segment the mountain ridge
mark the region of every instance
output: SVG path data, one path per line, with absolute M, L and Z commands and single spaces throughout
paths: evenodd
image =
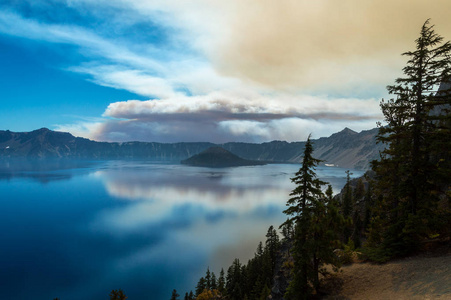
M 269 162 L 290 163 L 300 163 L 305 142 L 272 141 L 258 144 L 254 143 L 232 142 L 221 144 L 217 144 L 206 142 L 189 142 L 171 143 L 141 142 L 135 141 L 118 143 L 114 142 L 99 142 L 75 136 L 66 132 L 53 131 L 46 128 L 43 128 L 28 132 L 16 132 L 0 130 L 0 157 L 65 158 L 110 159 L 127 159 L 134 158 L 167 161 L 180 161 L 199 153 L 210 147 L 219 146 L 244 159 Z M 313 155 L 328 164 L 346 168 L 359 169 L 368 169 L 370 161 L 377 158 L 384 145 L 376 144 L 377 128 L 358 133 L 346 127 L 341 131 L 333 134 L 328 137 L 322 137 L 313 141 L 315 150 Z

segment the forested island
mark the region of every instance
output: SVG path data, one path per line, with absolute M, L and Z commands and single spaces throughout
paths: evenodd
M 217 168 L 231 167 L 246 166 L 250 166 L 263 165 L 266 163 L 262 161 L 257 161 L 244 159 L 220 147 L 210 147 L 210 148 L 185 160 L 182 160 L 181 163 L 186 165 L 195 166 Z

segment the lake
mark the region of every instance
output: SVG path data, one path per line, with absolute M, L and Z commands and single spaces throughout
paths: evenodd
M 261 166 L 215 169 L 191 167 L 178 164 L 140 161 L 74 161 L 62 160 L 34 161 L 22 160 L 4 161 L 0 162 L 0 274 L 2 286 L 2 299 L 53 299 L 58 296 L 61 300 L 82 299 L 107 299 L 110 290 L 122 288 L 130 299 L 169 299 L 174 287 L 183 298 L 185 292 L 193 289 L 208 267 L 218 275 L 222 266 L 226 270 L 236 256 L 244 263 L 253 256 L 259 241 L 264 241 L 266 232 L 270 225 L 278 226 L 287 218 L 282 212 L 293 186 L 290 179 L 301 166 L 296 164 L 274 164 Z M 319 167 L 316 172 L 320 178 L 331 183 L 335 192 L 339 192 L 345 181 L 345 169 L 333 167 Z M 362 171 L 353 171 L 353 177 L 362 175 Z

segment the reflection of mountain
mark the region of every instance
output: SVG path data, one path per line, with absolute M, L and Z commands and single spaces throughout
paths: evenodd
M 46 174 L 38 173 L 36 174 L 32 173 L 0 173 L 0 180 L 10 180 L 14 178 L 28 178 L 39 182 L 43 184 L 50 183 L 48 182 L 59 180 L 67 180 L 72 178 L 73 177 L 69 174 Z
M 101 159 L 122 158 L 120 159 L 134 158 L 170 161 L 179 161 L 201 152 L 215 145 L 211 143 L 177 143 L 171 144 L 139 142 L 113 143 L 97 142 L 82 138 L 75 137 L 68 133 L 56 132 L 44 128 L 35 131 L 18 133 L 9 131 L 0 131 L 0 157 L 59 157 Z M 382 145 L 376 145 L 375 139 L 377 129 L 357 133 L 345 127 L 343 131 L 336 133 L 329 137 L 314 140 L 315 156 L 330 164 L 347 168 L 367 168 L 370 161 L 377 158 Z M 306 142 L 293 142 L 274 141 L 260 144 L 244 143 L 227 143 L 219 146 L 247 160 L 256 160 L 270 162 L 299 162 Z
M 185 160 L 182 160 L 181 163 L 192 166 L 206 167 L 221 168 L 226 167 L 249 166 L 262 165 L 266 163 L 259 161 L 246 160 L 220 147 L 211 147 Z
M 197 203 L 207 203 L 214 206 L 223 205 L 232 207 L 236 206 L 239 199 L 246 198 L 246 194 L 259 195 L 258 197 L 251 197 L 248 203 L 259 202 L 266 202 L 262 199 L 281 199 L 288 194 L 292 186 L 289 178 L 291 174 L 282 174 L 278 172 L 275 176 L 273 171 L 275 167 L 262 169 L 246 168 L 226 169 L 229 171 L 207 172 L 199 168 L 189 168 L 182 166 L 173 169 L 169 167 L 165 168 L 152 167 L 140 170 L 133 168 L 128 169 L 120 168 L 116 170 L 110 169 L 97 172 L 97 176 L 104 181 L 109 194 L 119 198 L 131 200 L 159 200 L 163 203 L 172 203 L 188 198 L 193 200 Z M 281 165 L 286 169 L 292 165 Z
M 17 158 L 8 158 L 10 159 L 0 158 L 0 180 L 8 180 L 14 178 L 29 178 L 44 183 L 57 180 L 66 180 L 72 178 L 73 174 L 72 169 L 82 169 L 93 165 L 93 162 L 69 159 L 39 159 Z

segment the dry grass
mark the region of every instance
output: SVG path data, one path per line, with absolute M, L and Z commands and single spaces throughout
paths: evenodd
M 439 249 L 434 249 L 434 251 L 403 259 L 396 260 L 380 265 L 368 263 L 356 263 L 343 267 L 341 271 L 332 282 L 335 287 L 334 292 L 325 298 L 330 300 L 359 299 L 378 300 L 395 299 L 404 300 L 428 299 L 451 300 L 451 249 L 449 245 Z

